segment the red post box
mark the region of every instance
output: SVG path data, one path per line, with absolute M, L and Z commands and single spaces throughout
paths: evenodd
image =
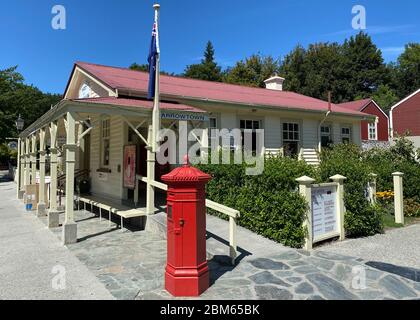
M 196 168 L 190 166 L 186 157 L 184 166 L 175 169 L 168 174 L 162 176 L 162 180 L 168 185 L 167 202 L 167 262 L 165 276 L 165 289 L 174 296 L 198 296 L 208 289 L 209 285 L 209 272 L 206 255 L 206 220 L 205 197 L 205 185 L 212 178 Z

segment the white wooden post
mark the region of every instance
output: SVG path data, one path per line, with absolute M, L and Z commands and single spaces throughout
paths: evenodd
M 63 237 L 62 235 L 63 244 L 71 244 L 77 242 L 77 225 L 74 219 L 74 178 L 76 154 L 76 149 L 77 147 L 75 137 L 75 116 L 72 112 L 67 112 L 67 123 L 66 152 L 66 193 L 65 197 L 66 201 L 65 212 L 65 221 L 63 227 Z
M 36 184 L 36 170 L 37 158 L 36 160 L 37 152 L 37 137 L 35 132 L 32 136 L 32 143 L 31 162 L 31 184 L 34 185 Z
M 59 213 L 57 209 L 57 167 L 58 163 L 57 158 L 57 122 L 55 121 L 50 124 L 50 174 L 51 178 L 50 187 L 50 208 L 48 214 L 48 228 L 55 228 L 59 227 Z
M 152 145 L 154 140 L 153 137 L 153 125 L 149 125 L 148 130 L 148 135 L 147 142 L 148 140 L 147 153 L 147 175 L 146 198 L 146 211 L 149 215 L 155 213 L 155 195 L 154 188 L 150 181 L 155 181 L 155 154 L 152 149 Z
M 21 160 L 20 167 L 21 165 L 20 178 L 20 182 L 19 199 L 23 199 L 25 191 L 25 177 L 26 163 L 25 144 L 25 140 L 21 139 L 21 145 L 20 143 L 21 153 Z
M 339 241 L 340 240 L 341 241 L 345 239 L 344 220 L 345 213 L 344 196 L 344 182 L 347 178 L 341 175 L 336 175 L 329 178 L 334 182 L 338 183 L 337 192 L 336 191 L 337 197 L 337 224 L 339 229 L 340 235 Z
M 138 194 L 139 192 L 138 185 L 139 187 L 139 181 L 136 176 L 135 180 L 134 197 L 134 201 L 135 207 L 137 207 L 139 200 Z
M 307 250 L 311 250 L 313 245 L 313 241 L 312 220 L 312 210 L 311 206 L 312 202 L 312 184 L 316 181 L 308 176 L 303 176 L 295 180 L 299 183 L 299 192 L 305 199 L 308 205 L 308 209 L 306 213 L 306 217 L 303 226 L 306 230 L 306 235 L 304 249 Z
M 45 129 L 41 127 L 39 135 L 40 139 L 40 153 L 39 170 L 40 174 L 39 191 L 39 196 L 37 208 L 37 212 L 38 216 L 45 216 L 46 214 L 46 203 L 47 199 L 45 197 L 45 163 L 46 159 L 45 142 Z
M 237 218 L 232 216 L 229 216 L 229 236 L 230 256 L 232 264 L 233 265 L 235 265 L 235 261 L 237 257 L 237 242 L 236 238 L 237 228 Z
M 376 204 L 377 200 L 376 194 L 377 190 L 377 174 L 372 173 L 368 176 L 370 176 L 369 187 L 369 201 L 370 201 L 372 205 Z
M 24 186 L 30 185 L 30 140 L 27 136 L 25 146 L 25 160 L 26 158 L 25 165 L 25 173 L 24 177 L 25 181 Z M 25 190 L 26 192 L 26 187 Z
M 394 189 L 394 196 L 395 218 L 395 222 L 399 224 L 404 224 L 404 208 L 403 201 L 404 203 L 403 192 L 403 178 L 404 174 L 400 172 L 396 172 L 391 175 L 393 175 Z
M 16 177 L 15 182 L 16 180 L 16 195 L 17 199 L 20 199 L 21 178 L 21 140 L 22 139 L 18 138 L 18 145 L 17 143 L 18 149 L 17 162 Z

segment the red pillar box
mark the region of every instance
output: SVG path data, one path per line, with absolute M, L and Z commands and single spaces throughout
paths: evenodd
M 186 159 L 185 163 L 182 167 L 178 167 L 168 174 L 162 176 L 162 180 L 168 185 L 167 202 L 167 263 L 165 275 L 165 289 L 174 296 L 179 296 L 183 297 L 192 296 L 198 296 L 208 289 L 209 285 L 209 271 L 206 256 L 206 221 L 205 198 L 205 185 L 212 177 L 195 168 L 191 167 Z

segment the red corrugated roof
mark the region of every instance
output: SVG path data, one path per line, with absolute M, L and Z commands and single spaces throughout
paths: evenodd
M 112 97 L 100 97 L 98 98 L 74 99 L 71 101 L 89 103 L 124 106 L 133 107 L 139 107 L 152 110 L 153 108 L 153 102 L 146 100 L 132 99 Z M 200 113 L 204 113 L 204 111 L 195 107 L 189 106 L 184 104 L 180 104 L 164 102 L 160 102 L 160 108 L 164 110 L 186 111 L 191 112 Z
M 199 100 L 204 99 L 222 102 L 261 106 L 266 106 L 282 108 L 289 108 L 313 111 L 328 111 L 328 103 L 324 101 L 292 92 L 280 91 L 214 82 L 162 75 L 160 78 L 160 86 L 161 94 L 179 97 L 186 97 Z M 75 64 L 113 89 L 128 90 L 147 93 L 149 73 L 122 68 L 106 66 L 82 62 L 77 62 Z M 332 104 L 332 112 L 339 113 L 349 114 L 357 116 L 366 116 L 366 114 L 337 105 Z
M 351 102 L 343 103 L 339 104 L 338 106 L 351 110 L 356 111 L 360 111 L 365 107 L 371 102 L 372 102 L 372 99 L 362 99 L 364 100 L 359 100 Z

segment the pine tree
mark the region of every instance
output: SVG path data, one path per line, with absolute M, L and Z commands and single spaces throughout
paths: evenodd
M 184 76 L 189 78 L 205 80 L 212 81 L 222 81 L 222 74 L 221 67 L 216 64 L 214 55 L 215 53 L 214 47 L 210 41 L 208 41 L 205 49 L 204 56 L 200 64 L 193 64 L 186 67 L 184 74 Z

